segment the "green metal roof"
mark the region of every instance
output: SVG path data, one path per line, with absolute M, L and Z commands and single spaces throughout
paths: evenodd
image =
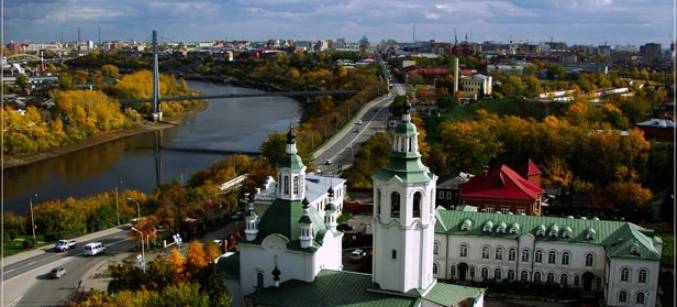
M 373 287 L 370 274 L 343 271 L 323 270 L 316 277 L 313 283 L 309 283 L 296 280 L 292 280 L 281 283 L 279 288 L 271 287 L 259 290 L 247 297 L 253 300 L 254 305 L 281 306 L 295 307 L 300 306 L 345 306 L 356 307 L 360 306 L 381 307 L 410 307 L 418 305 L 420 298 L 370 292 L 366 290 Z
M 301 170 L 304 166 L 304 165 L 301 158 L 298 154 L 287 154 L 278 161 L 277 162 L 277 166 L 280 168 L 289 168 L 293 170 Z
M 413 123 L 409 122 L 400 121 L 396 126 L 394 130 L 395 133 L 398 134 L 408 136 L 415 136 L 417 133 L 416 127 Z
M 653 242 L 655 233 L 651 230 L 643 228 L 630 222 L 552 217 L 519 215 L 449 210 L 440 207 L 436 211 L 437 222 L 435 226 L 435 232 L 445 234 L 491 237 L 497 237 L 509 239 L 516 239 L 520 236 L 529 233 L 533 234 L 538 241 L 557 241 L 601 245 L 608 249 L 607 255 L 611 258 L 635 258 L 649 260 L 660 260 L 660 255 L 655 248 Z M 520 224 L 515 234 L 507 230 L 503 233 L 496 233 L 496 226 L 489 232 L 483 232 L 483 226 L 490 221 L 496 225 L 502 223 L 507 225 Z M 640 255 L 631 255 L 630 250 L 635 243 L 640 246 Z M 558 235 L 555 239 L 549 235 L 554 226 L 559 227 Z M 469 230 L 463 231 L 460 226 L 467 220 L 471 221 Z M 544 225 L 546 230 L 545 236 L 537 236 L 537 230 Z M 571 236 L 563 239 L 562 235 L 568 226 L 571 230 Z M 590 241 L 585 237 L 590 229 L 594 229 L 595 233 Z
M 482 296 L 486 289 L 481 288 L 469 287 L 438 282 L 433 287 L 424 297 L 424 299 L 443 306 L 459 306 L 463 303 L 467 303 L 471 307 Z
M 313 226 L 313 229 L 316 235 L 313 244 L 308 248 L 301 248 L 298 239 L 300 232 L 300 228 L 299 221 L 303 218 L 304 222 L 302 204 L 300 200 L 291 201 L 278 198 L 277 197 L 264 213 L 258 225 L 259 230 L 256 240 L 250 242 L 243 239 L 238 244 L 259 244 L 269 235 L 274 234 L 278 234 L 288 239 L 287 248 L 297 250 L 312 252 L 316 251 L 322 244 L 322 237 L 326 230 L 323 220 L 314 207 L 309 207 L 309 219 Z
M 393 151 L 391 154 L 389 163 L 377 171 L 373 176 L 373 178 L 385 182 L 396 176 L 400 177 L 404 182 L 414 183 L 427 182 L 433 179 L 433 174 L 420 160 L 420 154 L 416 153 L 406 153 Z

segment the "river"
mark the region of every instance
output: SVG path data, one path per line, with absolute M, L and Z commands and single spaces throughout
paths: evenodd
M 206 109 L 186 119 L 182 125 L 158 131 L 141 134 L 105 143 L 53 158 L 26 165 L 5 170 L 3 178 L 4 186 L 4 210 L 23 212 L 27 210 L 32 196 L 34 203 L 71 196 L 82 197 L 113 190 L 116 186 L 120 189 L 135 189 L 150 193 L 159 181 L 165 183 L 174 180 L 186 182 L 192 173 L 206 168 L 215 161 L 226 158 L 224 154 L 188 152 L 165 150 L 155 151 L 156 137 L 164 147 L 248 152 L 257 151 L 269 133 L 284 131 L 290 124 L 298 121 L 302 112 L 300 102 L 286 97 L 252 97 L 248 98 L 211 99 Z M 190 81 L 188 85 L 206 95 L 248 93 L 258 90 L 213 83 Z

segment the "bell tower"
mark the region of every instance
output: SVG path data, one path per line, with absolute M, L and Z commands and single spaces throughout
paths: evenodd
M 287 134 L 286 155 L 279 160 L 277 164 L 278 174 L 277 197 L 284 200 L 288 200 L 292 201 L 297 200 L 299 201 L 305 199 L 305 180 L 306 168 L 297 152 L 295 131 L 291 126 Z
M 374 207 L 373 211 L 374 231 L 373 282 L 377 283 L 382 290 L 394 291 L 403 293 L 413 290 L 424 291 L 434 284 L 433 271 L 433 254 L 435 215 L 434 199 L 437 177 L 421 162 L 421 155 L 418 149 L 418 134 L 415 126 L 411 121 L 411 105 L 407 104 L 401 120 L 394 130 L 393 145 L 389 163 L 373 175 Z

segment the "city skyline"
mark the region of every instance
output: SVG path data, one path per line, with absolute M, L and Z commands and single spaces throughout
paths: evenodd
M 266 40 L 272 38 L 308 40 L 345 38 L 350 41 L 358 41 L 362 35 L 375 42 L 386 38 L 405 42 L 414 40 L 413 25 L 416 24 L 416 40 L 454 41 L 454 27 L 459 40 L 488 41 L 540 42 L 553 40 L 576 44 L 640 45 L 647 42 L 656 42 L 668 46 L 673 36 L 672 15 L 666 14 L 674 5 L 668 1 L 654 0 L 641 3 L 631 0 L 527 1 L 523 0 L 469 1 L 422 1 L 416 4 L 403 1 L 365 1 L 359 0 L 333 1 L 262 0 L 225 2 L 208 0 L 195 2 L 163 1 L 117 1 L 113 3 L 95 0 L 21 1 L 5 1 L 5 40 L 43 42 L 64 40 L 75 41 L 79 26 L 82 40 L 97 41 L 100 27 L 103 40 L 145 40 L 155 28 L 166 38 L 177 41 L 232 40 Z

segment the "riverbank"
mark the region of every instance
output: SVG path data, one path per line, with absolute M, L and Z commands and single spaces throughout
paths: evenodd
M 176 121 L 165 121 L 157 123 L 147 122 L 140 124 L 133 128 L 106 132 L 96 136 L 87 139 L 80 142 L 55 148 L 48 151 L 20 157 L 4 155 L 2 168 L 3 170 L 33 163 L 84 149 L 104 143 L 135 135 L 152 131 L 173 127 L 177 125 Z

